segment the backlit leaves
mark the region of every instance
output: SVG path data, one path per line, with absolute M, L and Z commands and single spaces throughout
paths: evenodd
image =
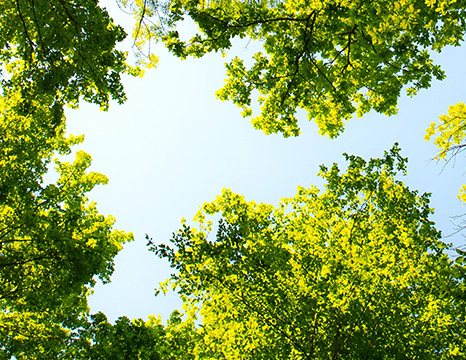
M 126 35 L 122 28 L 114 24 L 105 10 L 98 6 L 96 0 L 75 1 L 23 0 L 1 1 L 0 8 L 2 15 L 0 22 L 0 60 L 5 66 L 3 72 L 2 88 L 21 88 L 23 95 L 31 97 L 47 95 L 52 96 L 55 102 L 72 104 L 76 106 L 81 98 L 87 101 L 98 104 L 107 109 L 110 97 L 121 103 L 125 98 L 120 80 L 121 73 L 134 71 L 125 64 L 125 53 L 115 50 L 116 43 L 122 41 Z
M 234 37 L 247 38 L 259 42 L 264 50 L 252 56 L 252 66 L 246 66 L 244 59 L 235 58 L 227 65 L 227 76 L 224 87 L 217 92 L 218 99 L 230 100 L 243 110 L 242 115 L 246 117 L 252 116 L 252 102 L 256 97 L 260 106 L 260 114 L 252 119 L 253 126 L 267 133 L 282 133 L 285 137 L 299 135 L 296 113 L 297 109 L 305 109 L 310 120 L 316 121 L 322 134 L 334 137 L 343 131 L 344 122 L 355 115 L 360 116 L 372 110 L 389 115 L 395 115 L 397 102 L 403 87 L 411 95 L 424 88 L 428 88 L 433 78 L 442 79 L 444 75 L 440 67 L 431 60 L 428 49 L 439 50 L 448 45 L 459 45 L 465 29 L 464 8 L 458 1 L 433 2 L 429 0 L 368 1 L 287 1 L 239 1 L 213 1 L 172 0 L 164 3 L 147 1 L 125 2 L 133 11 L 137 19 L 135 35 L 138 46 L 149 39 L 162 41 L 173 54 L 184 59 L 189 56 L 200 57 L 212 51 L 225 53 L 232 48 Z M 181 39 L 177 27 L 185 18 L 193 19 L 199 31 L 187 40 Z
M 365 161 L 359 157 L 348 156 L 348 170 L 342 174 L 336 164 L 329 169 L 322 167 L 321 174 L 327 181 L 326 190 L 299 187 L 296 197 L 283 200 L 277 207 L 245 201 L 244 197 L 225 190 L 213 202 L 204 204 L 196 218 L 200 225 L 198 230 L 185 225 L 173 238 L 174 250 L 165 245 L 153 248 L 161 257 L 166 257 L 177 271 L 170 280 L 185 300 L 199 302 L 202 321 L 200 331 L 211 351 L 227 358 L 255 359 L 272 358 L 294 359 L 361 358 L 367 357 L 389 359 L 412 358 L 450 358 L 449 349 L 464 348 L 464 301 L 460 295 L 464 289 L 461 279 L 462 269 L 441 252 L 447 246 L 440 241 L 440 234 L 429 219 L 430 212 L 428 195 L 412 191 L 395 178 L 398 171 L 404 171 L 406 160 L 399 156 L 399 148 L 395 147 L 382 158 Z M 210 232 L 209 217 L 216 214 L 221 216 L 215 238 Z

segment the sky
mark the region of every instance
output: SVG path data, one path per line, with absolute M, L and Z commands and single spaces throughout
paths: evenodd
M 147 250 L 145 234 L 153 238 L 155 243 L 169 243 L 172 233 L 180 229 L 181 218 L 192 219 L 202 203 L 214 200 L 224 187 L 245 196 L 246 200 L 277 205 L 281 198 L 294 196 L 298 185 L 305 186 L 314 185 L 322 189 L 324 182 L 317 175 L 321 163 L 330 166 L 336 161 L 344 168 L 342 153 L 354 154 L 366 159 L 380 157 L 398 141 L 402 150 L 402 155 L 409 158 L 408 175 L 401 180 L 413 190 L 432 193 L 431 205 L 436 209 L 432 219 L 445 237 L 444 241 L 459 245 L 465 242 L 462 234 L 454 234 L 456 226 L 452 222 L 452 217 L 466 212 L 457 196 L 460 186 L 465 183 L 464 170 L 465 160 L 461 155 L 448 165 L 432 160 L 436 152 L 435 144 L 424 141 L 425 129 L 452 105 L 464 100 L 465 73 L 463 69 L 466 47 L 448 48 L 433 57 L 447 73 L 447 79 L 441 82 L 435 81 L 430 89 L 422 91 L 412 99 L 404 95 L 400 98 L 398 115 L 390 117 L 373 113 L 349 121 L 343 134 L 332 140 L 319 135 L 317 125 L 308 121 L 305 113 L 299 112 L 301 132 L 300 137 L 284 139 L 282 135 L 266 135 L 252 127 L 249 119 L 243 119 L 235 105 L 217 100 L 214 92 L 222 87 L 225 75 L 224 63 L 235 56 L 250 58 L 261 45 L 246 41 L 235 41 L 233 50 L 223 59 L 220 54 L 210 54 L 200 59 L 179 60 L 165 51 L 161 45 L 152 49 L 161 58 L 158 67 L 147 72 L 143 78 L 124 77 L 123 82 L 128 99 L 124 105 L 113 103 L 108 112 L 101 112 L 97 106 L 83 103 L 79 110 L 67 110 L 67 131 L 74 135 L 85 134 L 85 142 L 74 149 L 87 151 L 93 158 L 91 170 L 105 174 L 110 180 L 108 185 L 96 187 L 89 195 L 90 200 L 95 201 L 101 214 L 112 214 L 117 220 L 114 228 L 134 232 L 135 241 L 127 244 L 115 259 L 115 271 L 108 285 L 97 284 L 88 301 L 92 312 L 103 311 L 111 322 L 120 316 L 146 319 L 148 315 L 160 315 L 164 321 L 174 309 L 181 309 L 181 304 L 175 293 L 154 297 L 156 287 L 170 276 L 171 270 L 166 262 Z M 116 7 L 113 0 L 102 2 L 116 22 L 123 25 L 130 33 L 131 19 Z M 130 51 L 131 41 L 125 41 L 119 48 Z

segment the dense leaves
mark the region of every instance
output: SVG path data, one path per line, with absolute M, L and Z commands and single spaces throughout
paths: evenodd
M 137 69 L 130 69 L 125 63 L 125 54 L 115 49 L 116 43 L 123 40 L 126 35 L 121 27 L 114 25 L 107 12 L 98 6 L 97 0 L 72 1 L 64 0 L 13 0 L 0 2 L 0 10 L 2 14 L 0 21 L 0 62 L 5 65 L 2 72 L 4 76 L 1 82 L 2 88 L 21 88 L 22 96 L 29 99 L 38 96 L 51 95 L 51 105 L 57 102 L 77 105 L 80 97 L 106 108 L 111 97 L 121 102 L 125 99 L 119 75 L 124 72 L 137 73 Z
M 106 108 L 111 97 L 121 102 L 125 99 L 119 76 L 124 72 L 137 73 L 125 65 L 123 53 L 115 50 L 116 42 L 121 41 L 125 35 L 122 29 L 114 25 L 106 12 L 97 6 L 97 1 L 61 1 L 27 0 L 27 1 L 0 1 L 0 60 L 3 65 L 2 71 L 0 106 L 0 355 L 2 359 L 23 358 L 54 359 L 64 350 L 70 328 L 79 327 L 88 310 L 86 297 L 98 277 L 107 282 L 113 270 L 113 259 L 125 242 L 132 239 L 132 234 L 113 229 L 114 217 L 99 214 L 94 203 L 88 201 L 87 194 L 94 186 L 109 181 L 102 174 L 86 172 L 91 163 L 91 156 L 79 151 L 72 162 L 56 161 L 56 176 L 51 172 L 53 156 L 70 154 L 71 146 L 82 141 L 83 137 L 65 136 L 65 121 L 63 107 L 67 104 L 75 107 L 81 98 Z
M 36 327 L 36 333 L 30 336 L 24 336 L 20 333 L 6 345 L 8 350 L 0 353 L 0 359 L 9 359 L 12 354 L 18 359 L 49 359 L 92 360 L 123 359 L 160 360 L 165 359 L 175 360 L 194 359 L 196 355 L 203 357 L 201 345 L 203 340 L 195 330 L 193 320 L 183 321 L 180 312 L 174 311 L 164 327 L 160 319 L 151 315 L 147 321 L 140 319 L 131 320 L 124 316 L 117 319 L 114 324 L 109 323 L 105 315 L 101 313 L 82 317 L 74 323 L 74 327 L 65 331 L 57 328 L 57 324 L 45 321 L 47 316 L 34 315 L 41 317 L 41 327 Z M 28 322 L 27 326 L 34 325 L 38 320 L 31 317 L 20 319 Z M 15 331 L 22 330 L 20 325 L 13 325 Z
M 230 359 L 364 359 L 456 358 L 465 356 L 465 314 L 463 270 L 441 251 L 447 246 L 440 241 L 440 234 L 429 219 L 431 211 L 427 194 L 420 195 L 395 178 L 397 171 L 405 171 L 405 159 L 400 157 L 398 148 L 394 147 L 383 159 L 373 159 L 367 162 L 356 156 L 347 156 L 348 170 L 342 174 L 337 165 L 322 169 L 320 174 L 327 182 L 325 192 L 313 187 L 299 188 L 296 197 L 282 200 L 278 207 L 245 201 L 243 197 L 225 189 L 215 201 L 203 205 L 195 220 L 201 224 L 198 230 L 185 225 L 173 238 L 175 248 L 165 245 L 152 248 L 161 256 L 167 258 L 178 273 L 172 275 L 171 284 L 176 287 L 186 302 L 200 307 L 204 340 L 213 352 Z M 212 225 L 208 216 L 221 214 L 216 236 L 212 238 Z
M 430 219 L 428 194 L 420 195 L 396 179 L 397 172 L 405 172 L 406 163 L 396 146 L 382 158 L 368 161 L 348 155 L 349 166 L 343 174 L 336 164 L 319 172 L 327 182 L 326 190 L 299 187 L 297 195 L 274 206 L 245 201 L 243 197 L 225 189 L 215 201 L 204 204 L 196 217 L 199 230 L 186 225 L 172 237 L 173 246 L 149 244 L 177 270 L 167 283 L 177 289 L 186 306 L 184 316 L 175 311 L 164 327 L 158 318 L 131 320 L 122 316 L 112 325 L 101 312 L 90 316 L 86 298 L 98 278 L 107 283 L 114 269 L 114 257 L 133 234 L 113 229 L 114 217 L 99 214 L 87 195 L 96 185 L 108 183 L 104 175 L 88 171 L 92 158 L 80 150 L 69 163 L 64 158 L 84 137 L 65 136 L 64 105 L 76 107 L 81 99 L 107 108 L 110 100 L 125 101 L 120 74 L 140 75 L 142 70 L 126 65 L 126 54 L 114 48 L 126 35 L 94 0 L 0 0 L 0 61 L 2 65 L 0 104 L 0 359 L 354 359 L 450 359 L 466 357 L 464 250 L 455 263 L 442 252 L 446 247 Z M 168 2 L 116 0 L 136 14 L 135 46 L 141 50 L 147 40 L 160 39 L 178 58 L 199 57 L 213 51 L 228 52 L 236 36 L 260 42 L 264 51 L 253 55 L 252 66 L 235 57 L 227 66 L 227 83 L 217 94 L 221 100 L 231 100 L 243 110 L 243 116 L 251 116 L 255 94 L 262 108 L 252 124 L 268 133 L 280 132 L 285 136 L 298 136 L 296 109 L 304 109 L 323 133 L 335 138 L 343 129 L 344 120 L 373 110 L 390 115 L 396 113 L 396 103 L 403 87 L 411 96 L 445 74 L 432 62 L 428 51 L 459 44 L 465 30 L 464 7 L 461 1 L 404 0 L 393 1 L 237 1 L 172 0 Z M 463 149 L 465 106 L 459 103 L 428 129 L 427 140 L 437 132 L 440 159 Z M 176 27 L 188 17 L 196 23 L 200 32 L 185 42 Z M 149 52 L 145 66 L 154 66 L 158 59 Z M 221 217 L 214 236 L 211 217 Z
M 174 360 L 181 359 L 194 359 L 193 351 L 199 338 L 194 329 L 193 321 L 183 321 L 179 312 L 175 311 L 167 322 L 166 326 L 162 325 L 160 319 L 152 316 L 146 321 L 140 319 L 130 320 L 125 317 L 121 317 L 113 324 L 109 323 L 104 314 L 100 313 L 90 316 L 80 329 L 72 334 L 64 358 L 102 360 L 112 359 L 119 360 L 134 359 L 155 360 L 170 359 Z
M 465 9 L 461 1 L 404 0 L 390 1 L 347 1 L 319 0 L 315 1 L 275 0 L 246 1 L 238 0 L 205 1 L 199 0 L 172 0 L 167 2 L 139 1 L 120 1 L 131 8 L 137 19 L 134 35 L 138 44 L 151 39 L 161 39 L 172 53 L 182 58 L 190 56 L 199 57 L 213 51 L 226 52 L 231 48 L 235 37 L 252 39 L 261 43 L 264 50 L 253 55 L 252 66 L 247 66 L 242 58 L 235 57 L 227 66 L 227 77 L 225 85 L 217 94 L 221 100 L 230 100 L 243 109 L 243 116 L 252 116 L 252 99 L 256 97 L 261 105 L 260 114 L 252 120 L 254 127 L 269 133 L 281 132 L 285 136 L 295 136 L 300 133 L 295 114 L 298 108 L 306 110 L 309 119 L 317 122 L 321 132 L 334 138 L 343 130 L 344 122 L 356 114 L 360 116 L 372 110 L 389 115 L 395 114 L 397 101 L 403 87 L 410 95 L 430 86 L 432 78 L 443 79 L 444 73 L 432 62 L 428 50 L 439 50 L 446 45 L 459 45 L 465 30 Z M 188 40 L 181 39 L 177 26 L 185 19 L 193 19 L 199 31 Z
M 106 282 L 113 271 L 113 258 L 121 248 L 123 243 L 132 239 L 132 235 L 113 229 L 114 219 L 99 214 L 94 203 L 88 201 L 87 194 L 94 186 L 108 181 L 106 177 L 97 173 L 86 173 L 92 159 L 85 152 L 77 152 L 74 162 L 55 161 L 58 179 L 54 182 L 46 182 L 45 177 L 55 154 L 69 155 L 71 145 L 82 141 L 82 137 L 64 137 L 64 125 L 52 124 L 46 121 L 55 110 L 37 101 L 30 102 L 33 111 L 22 113 L 19 109 L 21 105 L 21 95 L 8 93 L 9 97 L 1 99 L 4 107 L 0 119 L 0 336 L 0 345 L 9 355 L 13 355 L 18 359 L 31 357 L 49 359 L 54 357 L 49 354 L 63 343 L 67 328 L 75 326 L 80 316 L 88 312 L 86 296 L 95 282 L 95 275 Z

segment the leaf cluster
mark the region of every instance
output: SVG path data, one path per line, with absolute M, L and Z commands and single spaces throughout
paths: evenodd
M 0 60 L 3 65 L 0 100 L 0 347 L 2 359 L 23 358 L 51 359 L 64 350 L 70 329 L 77 329 L 88 311 L 87 296 L 98 278 L 108 282 L 114 267 L 113 259 L 125 242 L 133 239 L 132 234 L 113 229 L 114 217 L 99 214 L 94 203 L 89 201 L 87 195 L 96 185 L 109 182 L 104 175 L 87 171 L 91 163 L 91 157 L 82 151 L 77 153 L 72 163 L 55 160 L 57 180 L 51 182 L 51 169 L 54 156 L 71 154 L 71 146 L 82 142 L 83 136 L 65 136 L 64 105 L 76 106 L 81 98 L 106 108 L 111 97 L 121 102 L 125 99 L 119 76 L 131 70 L 125 63 L 125 54 L 115 50 L 115 44 L 126 36 L 121 27 L 115 26 L 105 10 L 99 7 L 96 1 L 61 1 L 28 0 L 0 2 Z
M 124 39 L 126 35 L 122 28 L 114 24 L 107 12 L 98 5 L 96 0 L 73 1 L 63 0 L 16 0 L 0 2 L 0 10 L 3 14 L 0 20 L 0 60 L 4 65 L 3 72 L 2 88 L 18 88 L 22 90 L 23 97 L 31 99 L 37 96 L 50 95 L 54 101 L 49 104 L 59 103 L 77 106 L 81 96 L 85 100 L 99 105 L 106 110 L 110 97 L 121 103 L 126 99 L 120 79 L 121 73 L 137 71 L 125 65 L 125 53 L 115 49 L 116 44 Z
M 131 6 L 137 20 L 136 29 L 144 29 L 133 34 L 139 45 L 148 40 L 161 40 L 172 53 L 184 59 L 189 56 L 200 57 L 212 51 L 225 53 L 232 47 L 234 37 L 247 38 L 262 44 L 263 52 L 254 53 L 251 67 L 247 68 L 243 59 L 236 57 L 226 65 L 227 75 L 224 87 L 216 93 L 220 100 L 230 100 L 243 110 L 242 115 L 246 117 L 252 116 L 252 99 L 257 97 L 260 106 L 260 115 L 252 119 L 253 126 L 267 133 L 282 133 L 285 137 L 300 135 L 296 113 L 297 109 L 305 109 L 309 119 L 317 121 L 321 133 L 334 138 L 343 131 L 344 122 L 356 114 L 360 116 L 372 110 L 389 115 L 396 114 L 397 101 L 404 87 L 411 96 L 421 89 L 429 87 L 432 79 L 444 79 L 444 73 L 432 60 L 429 53 L 431 49 L 439 51 L 446 45 L 459 45 L 466 27 L 464 6 L 456 1 L 405 0 L 389 1 L 325 1 L 264 0 L 256 1 L 226 0 L 212 1 L 174 0 L 162 5 L 153 1 L 137 1 Z M 199 30 L 188 40 L 181 40 L 177 25 L 188 18 L 193 19 Z
M 184 226 L 172 239 L 174 248 L 165 244 L 154 249 L 161 257 L 165 257 L 178 272 L 171 277 L 171 282 L 188 304 L 199 304 L 202 321 L 200 331 L 207 347 L 221 358 L 345 359 L 374 358 L 380 359 L 447 358 L 463 355 L 464 343 L 464 296 L 463 271 L 460 265 L 451 261 L 442 251 L 446 247 L 429 218 L 431 211 L 427 194 L 420 195 L 395 178 L 397 171 L 404 170 L 406 160 L 399 156 L 399 149 L 395 146 L 384 158 L 365 161 L 359 157 L 347 156 L 348 170 L 342 174 L 336 165 L 320 170 L 327 183 L 325 191 L 321 192 L 316 187 L 299 187 L 296 197 L 282 200 L 278 207 L 246 201 L 243 197 L 225 189 L 213 202 L 204 204 L 196 218 L 200 225 L 199 229 Z M 211 226 L 206 218 L 217 213 L 221 215 L 215 239 L 208 238 Z
M 0 343 L 6 353 L 19 359 L 37 353 L 46 358 L 54 358 L 49 353 L 58 347 L 62 350 L 68 327 L 76 327 L 81 315 L 87 313 L 87 297 L 89 290 L 95 283 L 94 276 L 108 282 L 114 266 L 113 259 L 125 242 L 133 238 L 132 234 L 113 229 L 114 217 L 99 214 L 94 203 L 88 201 L 87 194 L 95 185 L 104 184 L 108 181 L 104 175 L 86 172 L 91 163 L 91 157 L 82 151 L 77 153 L 73 163 L 56 160 L 57 181 L 48 183 L 44 178 L 55 154 L 70 154 L 71 145 L 81 142 L 83 137 L 65 137 L 63 125 L 54 125 L 46 121 L 53 110 L 45 104 L 34 103 L 34 115 L 28 113 L 20 114 L 21 96 L 13 93 L 8 99 L 1 98 L 1 102 L 8 101 L 10 105 L 5 110 L 0 118 L 0 226 Z

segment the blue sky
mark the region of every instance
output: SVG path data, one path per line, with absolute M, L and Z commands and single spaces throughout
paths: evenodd
M 96 202 L 101 213 L 114 215 L 117 219 L 116 228 L 133 232 L 136 240 L 126 246 L 116 258 L 116 270 L 109 285 L 96 285 L 95 293 L 89 300 L 92 312 L 103 311 L 111 321 L 122 315 L 134 318 L 155 314 L 165 320 L 173 309 L 181 307 L 175 294 L 154 296 L 154 288 L 169 276 L 170 270 L 166 262 L 147 251 L 144 235 L 149 234 L 156 243 L 168 243 L 173 232 L 179 230 L 181 218 L 192 219 L 201 204 L 213 200 L 225 187 L 245 196 L 247 200 L 276 204 L 284 197 L 293 196 L 298 185 L 323 187 L 323 181 L 316 176 L 320 164 L 330 165 L 336 161 L 344 166 L 343 152 L 358 155 L 364 158 L 379 157 L 396 142 L 400 144 L 403 156 L 409 157 L 408 176 L 403 180 L 412 189 L 432 193 L 432 206 L 437 210 L 432 218 L 445 236 L 455 231 L 450 217 L 466 212 L 457 196 L 460 185 L 465 183 L 463 157 L 443 168 L 444 162 L 428 161 L 435 156 L 436 146 L 424 141 L 425 128 L 452 105 L 463 100 L 466 77 L 462 62 L 466 55 L 466 48 L 448 48 L 435 57 L 447 73 L 447 80 L 433 83 L 430 89 L 421 91 L 415 98 L 401 97 L 398 116 L 388 117 L 374 113 L 348 121 L 345 132 L 339 138 L 331 140 L 318 134 L 316 125 L 308 121 L 304 113 L 300 113 L 301 137 L 284 139 L 281 135 L 265 135 L 253 128 L 248 119 L 241 118 L 239 109 L 230 103 L 217 101 L 214 94 L 222 85 L 225 73 L 224 63 L 234 56 L 250 58 L 259 45 L 239 41 L 226 59 L 217 54 L 210 54 L 201 59 L 180 60 L 170 55 L 161 46 L 154 49 L 160 57 L 159 67 L 147 72 L 143 79 L 125 77 L 123 81 L 128 98 L 124 105 L 113 104 L 108 112 L 100 112 L 97 106 L 82 104 L 80 109 L 67 111 L 68 132 L 76 135 L 85 134 L 85 142 L 75 149 L 83 149 L 93 156 L 92 170 L 109 176 L 110 184 L 96 188 L 89 197 Z M 131 19 L 125 16 L 108 0 L 109 11 L 117 23 L 130 24 Z M 465 241 L 460 234 L 444 240 L 458 244 Z M 121 47 L 129 50 L 130 43 L 126 42 Z

